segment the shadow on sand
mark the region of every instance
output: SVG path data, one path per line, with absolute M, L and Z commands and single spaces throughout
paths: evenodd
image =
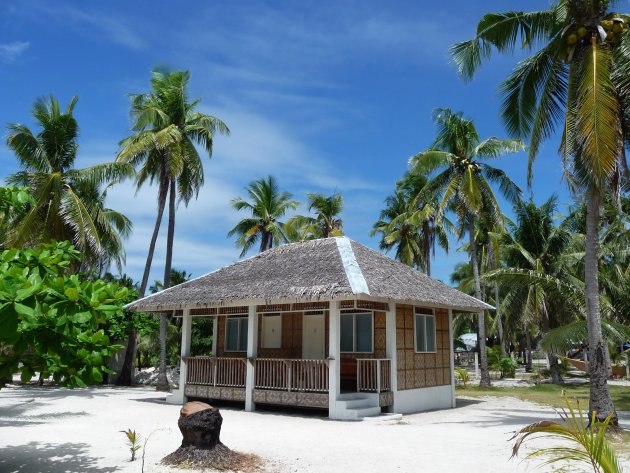
M 62 443 L 58 444 L 50 443 L 31 442 L 25 445 L 9 446 L 0 449 L 0 471 L 4 473 L 93 473 L 109 473 L 118 471 L 117 467 L 98 467 L 98 458 L 91 457 L 87 453 L 89 445 L 84 443 Z

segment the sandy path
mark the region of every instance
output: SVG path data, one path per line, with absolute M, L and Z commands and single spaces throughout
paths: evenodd
M 491 398 L 480 400 L 463 400 L 457 409 L 438 411 L 405 416 L 401 425 L 376 425 L 358 422 L 339 422 L 308 414 L 283 414 L 276 412 L 249 413 L 230 408 L 222 408 L 223 422 L 222 440 L 229 447 L 240 451 L 257 453 L 267 460 L 266 470 L 280 472 L 453 472 L 464 471 L 521 472 L 534 470 L 534 464 L 509 459 L 512 443 L 508 441 L 514 431 L 527 424 L 545 418 L 558 418 L 553 409 L 511 398 Z M 148 389 L 101 388 L 80 390 L 8 387 L 0 391 L 0 473 L 78 473 L 141 472 L 140 461 L 131 463 L 121 430 L 131 428 L 144 435 L 153 432 L 147 446 L 145 473 L 175 471 L 156 465 L 159 459 L 177 448 L 181 437 L 176 425 L 179 407 L 164 404 L 164 395 Z M 626 462 L 626 469 L 630 471 L 630 462 Z

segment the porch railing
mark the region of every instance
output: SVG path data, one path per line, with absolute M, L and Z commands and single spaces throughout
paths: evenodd
M 187 383 L 215 386 L 236 387 L 245 387 L 246 383 L 246 360 L 242 358 L 201 357 L 190 357 L 185 360 L 188 365 L 187 378 Z
M 326 360 L 286 359 L 279 359 L 259 358 L 254 361 L 255 384 L 255 388 L 262 389 L 268 389 L 289 391 L 320 392 L 328 392 L 329 388 L 328 365 Z
M 374 392 L 378 393 L 391 390 L 391 359 L 357 359 L 357 391 L 361 391 Z

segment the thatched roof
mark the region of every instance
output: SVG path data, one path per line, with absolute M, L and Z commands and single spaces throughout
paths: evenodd
M 475 311 L 492 307 L 480 301 L 407 266 L 347 238 L 343 237 L 316 240 L 284 245 L 259 254 L 129 304 L 128 308 L 139 311 L 164 311 L 234 305 L 279 303 L 362 298 L 370 300 L 422 304 L 466 311 Z

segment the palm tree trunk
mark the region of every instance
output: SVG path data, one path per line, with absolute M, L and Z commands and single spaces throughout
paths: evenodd
M 501 354 L 504 357 L 508 355 L 507 351 L 507 347 L 504 338 L 504 332 L 503 328 L 502 315 L 499 307 L 500 305 L 499 287 L 497 282 L 495 282 L 494 286 L 496 313 L 496 320 L 498 331 Z
M 144 297 L 146 291 L 157 239 L 165 206 L 168 189 L 168 181 L 161 178 L 158 194 L 158 211 L 155 225 L 149 248 L 142 281 L 139 292 L 139 298 Z M 128 337 L 128 342 L 124 360 L 121 372 L 116 382 L 117 385 L 129 386 L 133 385 L 134 377 L 134 362 L 137 345 L 137 332 L 133 326 L 127 331 Z
M 175 216 L 175 211 L 176 189 L 175 180 L 170 178 L 169 201 L 169 214 L 167 234 L 167 242 L 164 277 L 164 289 L 170 288 L 170 286 L 173 246 L 174 242 Z M 161 391 L 170 391 L 170 387 L 166 373 L 166 343 L 168 324 L 167 314 L 163 312 L 160 315 L 160 362 L 156 390 Z
M 481 378 L 480 379 L 480 387 L 491 387 L 486 348 L 485 310 L 478 313 L 478 340 Z M 477 255 L 475 241 L 475 216 L 469 213 L 469 234 L 470 256 L 475 286 L 475 297 L 479 300 L 483 300 L 482 296 L 480 279 Z
M 526 367 L 526 372 L 531 372 L 532 370 L 532 343 L 531 336 L 530 332 L 528 328 L 526 328 L 526 347 L 525 360 L 524 360 Z
M 594 412 L 598 421 L 603 421 L 607 416 L 612 415 L 612 425 L 618 425 L 618 420 L 614 405 L 607 386 L 608 371 L 604 346 L 605 342 L 602 335 L 599 299 L 599 238 L 598 234 L 601 204 L 601 195 L 599 190 L 592 185 L 587 192 L 586 236 L 585 245 L 585 290 L 587 310 L 587 319 L 589 343 L 589 370 L 590 380 L 589 419 L 591 419 Z
M 423 225 L 423 246 L 424 246 L 423 250 L 425 261 L 426 274 L 430 277 L 431 275 L 431 241 L 430 234 L 431 230 L 427 221 Z

